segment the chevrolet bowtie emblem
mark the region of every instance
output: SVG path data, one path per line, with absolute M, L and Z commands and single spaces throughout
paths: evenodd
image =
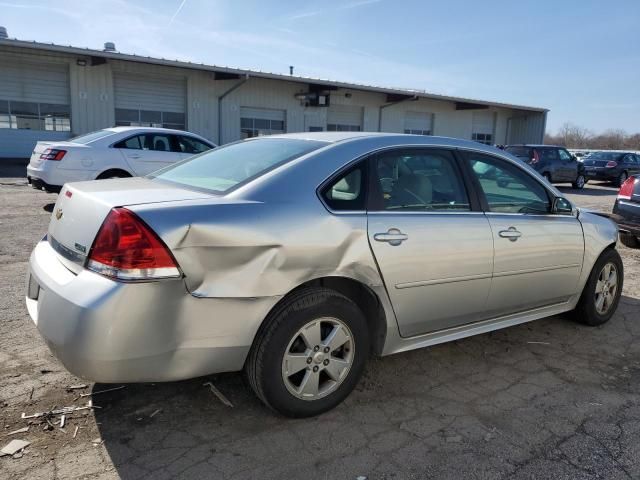
M 56 219 L 59 220 L 62 218 L 63 214 L 63 212 L 61 208 L 58 208 L 55 213 Z

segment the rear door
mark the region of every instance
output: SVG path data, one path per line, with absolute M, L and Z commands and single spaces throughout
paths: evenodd
M 129 165 L 134 171 L 135 175 L 142 176 L 146 175 L 165 166 L 175 163 L 183 158 L 176 140 L 173 135 L 162 133 L 147 133 L 133 136 L 121 141 L 114 145 L 121 153 L 124 157 Z
M 629 176 L 634 175 L 640 173 L 640 163 L 638 163 L 638 156 L 633 154 L 626 154 L 623 159 L 624 170 L 627 171 Z
M 186 135 L 174 135 L 175 142 L 177 142 L 178 147 L 181 153 L 181 158 L 188 158 L 194 155 L 210 150 L 213 146 L 207 144 L 196 138 Z
M 464 184 L 458 162 L 451 150 L 419 148 L 392 150 L 376 156 L 371 160 L 368 209 L 368 230 L 369 242 L 376 259 L 396 314 L 401 335 L 408 337 L 477 321 L 483 318 L 491 281 L 493 257 L 493 240 L 488 220 L 478 208 L 474 208 Z
M 551 214 L 551 199 L 546 189 L 534 176 L 505 160 L 485 154 L 468 152 L 465 156 L 479 192 L 492 233 L 494 247 L 494 263 L 492 284 L 486 310 L 491 318 L 521 312 L 540 307 L 567 302 L 577 291 L 584 250 L 584 242 L 582 228 L 577 218 L 571 215 Z M 506 182 L 499 182 L 484 178 L 478 172 L 484 171 L 489 166 L 495 168 Z

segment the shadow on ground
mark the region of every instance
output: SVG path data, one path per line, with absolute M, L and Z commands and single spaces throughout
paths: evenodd
M 640 374 L 640 322 L 635 321 L 640 301 L 623 296 L 619 310 L 607 325 L 591 329 L 558 316 L 492 333 L 371 361 L 359 386 L 341 406 L 319 417 L 301 420 L 285 419 L 271 412 L 255 398 L 239 374 L 226 374 L 176 383 L 127 385 L 123 390 L 94 396 L 96 421 L 107 451 L 121 479 L 148 478 L 322 478 L 353 479 L 360 475 L 372 478 L 640 478 L 640 458 L 638 454 Z M 235 407 L 226 407 L 203 383 L 211 380 Z M 95 392 L 112 386 L 96 384 Z

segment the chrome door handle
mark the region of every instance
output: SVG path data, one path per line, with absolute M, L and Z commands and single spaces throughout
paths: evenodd
M 408 235 L 403 233 L 398 229 L 394 228 L 390 228 L 386 233 L 377 233 L 373 236 L 376 241 L 382 242 L 386 242 L 393 246 L 398 246 L 404 241 L 408 239 Z
M 142 158 L 140 157 L 142 156 L 135 154 L 137 155 L 129 155 L 129 158 L 136 159 Z
M 521 238 L 522 234 L 522 233 L 518 231 L 515 227 L 511 226 L 507 230 L 503 230 L 499 231 L 499 236 L 503 238 L 506 238 L 513 242 L 517 241 L 520 236 Z

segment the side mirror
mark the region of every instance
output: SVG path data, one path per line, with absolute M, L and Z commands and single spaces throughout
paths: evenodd
M 573 215 L 573 206 L 569 201 L 562 197 L 557 197 L 553 200 L 552 207 L 552 213 L 556 214 L 565 215 Z

